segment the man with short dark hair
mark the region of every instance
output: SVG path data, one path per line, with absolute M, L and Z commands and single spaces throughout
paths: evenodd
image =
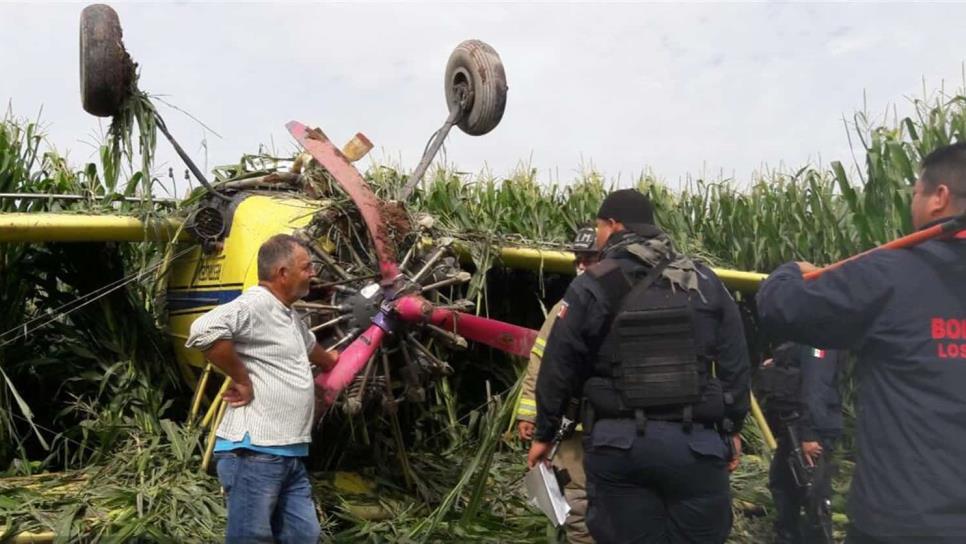
M 802 274 L 816 268 L 808 263 L 787 263 L 776 269 L 761 287 L 757 299 L 763 327 L 774 335 L 826 349 L 848 349 L 857 354 L 857 460 L 848 505 L 850 523 L 848 543 L 966 542 L 966 474 L 961 467 L 966 453 L 966 289 L 966 230 L 943 239 L 929 241 L 907 249 L 881 250 L 845 263 L 806 283 Z M 924 159 L 910 206 L 913 226 L 920 230 L 963 214 L 966 204 L 966 144 L 960 143 L 936 150 Z
M 226 542 L 316 542 L 321 535 L 310 484 L 302 458 L 308 455 L 314 406 L 314 381 L 310 363 L 329 371 L 334 366 L 338 354 L 323 350 L 291 304 L 308 294 L 311 279 L 318 271 L 302 243 L 292 236 L 281 234 L 268 239 L 258 250 L 259 285 L 250 288 L 237 298 L 206 313 L 194 322 L 186 346 L 203 351 L 207 359 L 231 378 L 231 385 L 223 395 L 228 407 L 217 431 L 215 454 L 218 476 L 225 493 L 228 510 Z
M 920 176 L 914 187 L 914 196 L 911 207 L 914 228 L 921 229 L 936 221 L 956 215 L 966 210 L 966 142 L 961 142 L 935 150 L 923 159 Z
M 723 543 L 731 529 L 731 511 L 728 470 L 736 468 L 740 442 L 738 435 L 749 405 L 749 362 L 742 322 L 736 303 L 711 269 L 675 251 L 667 235 L 654 224 L 652 202 L 639 191 L 617 190 L 606 197 L 597 214 L 597 241 L 603 259 L 570 284 L 549 337 L 537 381 L 537 427 L 528 458 L 531 467 L 546 458 L 563 414 L 573 397 L 584 397 L 584 449 L 588 499 L 587 524 L 595 540 L 601 544 L 639 542 L 680 542 Z

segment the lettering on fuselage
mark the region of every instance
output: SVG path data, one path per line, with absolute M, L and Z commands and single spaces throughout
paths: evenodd
M 217 281 L 221 278 L 222 267 L 222 263 L 205 263 L 200 265 L 197 277 L 199 282 L 213 281 Z

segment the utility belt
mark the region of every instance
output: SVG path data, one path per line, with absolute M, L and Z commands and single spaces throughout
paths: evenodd
M 723 432 L 731 432 L 724 427 L 730 426 L 725 418 L 725 406 L 728 402 L 730 395 L 724 394 L 720 381 L 714 378 L 709 378 L 702 389 L 700 401 L 692 404 L 676 404 L 635 409 L 627 406 L 620 391 L 612 379 L 598 376 L 590 378 L 585 382 L 583 390 L 584 401 L 581 419 L 585 432 L 591 432 L 595 421 L 602 419 L 636 419 L 639 434 L 644 434 L 647 420 L 681 422 L 687 431 L 696 424 L 708 428 L 715 428 Z

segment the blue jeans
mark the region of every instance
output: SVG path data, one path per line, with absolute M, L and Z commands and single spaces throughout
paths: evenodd
M 226 543 L 317 543 L 321 534 L 307 472 L 301 459 L 296 457 L 285 457 L 239 449 L 228 452 L 216 454 L 218 478 L 225 492 L 228 512 L 226 535 Z

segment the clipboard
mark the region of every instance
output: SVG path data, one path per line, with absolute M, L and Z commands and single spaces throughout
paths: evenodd
M 526 473 L 524 481 L 530 504 L 544 513 L 556 527 L 561 526 L 566 520 L 571 509 L 563 494 L 553 468 L 549 463 L 540 462 Z

